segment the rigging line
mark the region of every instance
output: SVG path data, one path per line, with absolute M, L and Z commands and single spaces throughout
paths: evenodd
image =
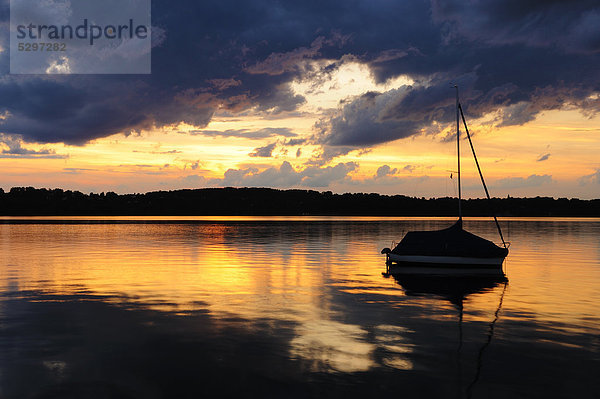
M 478 172 L 486 194 L 488 200 L 491 202 L 491 198 L 480 167 L 468 129 L 462 108 L 459 102 L 458 105 L 469 143 L 474 157 Z M 508 248 L 505 241 L 498 221 L 496 215 L 493 215 L 494 220 L 499 234 L 503 244 L 504 248 Z
M 481 348 L 478 355 L 476 375 L 471 383 L 467 388 L 467 399 L 471 399 L 472 395 L 472 391 L 474 387 L 478 381 L 481 373 L 484 350 L 490 345 L 492 338 L 494 334 L 495 325 L 499 318 L 499 313 L 501 309 L 508 284 L 508 280 L 505 281 L 502 293 L 500 297 L 499 303 L 494 315 L 494 320 L 490 323 L 489 328 L 487 339 L 483 346 Z

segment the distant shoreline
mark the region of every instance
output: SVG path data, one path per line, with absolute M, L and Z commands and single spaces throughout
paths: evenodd
M 211 188 L 150 192 L 143 194 L 89 193 L 58 189 L 43 189 L 16 187 L 7 192 L 0 191 L 0 216 L 316 216 L 347 216 L 450 217 L 456 216 L 458 199 L 449 197 L 427 199 L 397 195 L 385 195 L 373 193 L 337 194 L 327 191 L 300 190 L 294 189 L 282 190 L 266 188 Z M 464 199 L 462 205 L 464 216 L 489 216 L 494 215 L 508 217 L 600 217 L 600 199 L 587 200 L 545 197 L 525 198 L 508 197 L 487 199 Z

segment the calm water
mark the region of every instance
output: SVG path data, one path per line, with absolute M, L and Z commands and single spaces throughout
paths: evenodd
M 375 397 L 382 394 L 413 397 L 534 398 L 599 398 L 600 382 L 600 219 L 509 219 L 500 221 L 511 245 L 505 268 L 508 282 L 463 282 L 399 280 L 382 276 L 385 266 L 381 250 L 409 230 L 448 227 L 451 219 L 297 218 L 132 218 L 10 219 L 0 219 L 1 266 L 0 271 L 0 398 L 177 398 L 220 397 Z M 468 230 L 496 241 L 494 224 L 486 220 L 470 219 L 464 224 Z

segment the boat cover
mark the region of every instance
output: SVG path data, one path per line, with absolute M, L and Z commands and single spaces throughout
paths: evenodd
M 469 257 L 476 258 L 493 258 L 506 257 L 508 253 L 508 249 L 497 246 L 492 242 L 469 232 L 462 228 L 462 221 L 460 220 L 452 226 L 445 229 L 433 231 L 418 231 L 408 232 L 397 246 L 392 251 L 392 253 L 402 255 L 435 256 Z

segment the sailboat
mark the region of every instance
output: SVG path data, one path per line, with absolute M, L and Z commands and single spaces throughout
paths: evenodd
M 486 195 L 489 201 L 490 196 L 479 165 L 468 129 L 462 108 L 459 101 L 458 87 L 454 86 L 456 90 L 456 126 L 458 169 L 458 220 L 451 226 L 442 230 L 428 231 L 410 231 L 403 238 L 393 249 L 385 248 L 380 252 L 386 255 L 386 273 L 395 274 L 463 275 L 504 275 L 502 265 L 508 253 L 508 247 L 505 241 L 496 216 L 493 217 L 502 242 L 502 247 L 488 240 L 467 231 L 463 228 L 461 184 L 460 147 L 460 116 L 464 125 L 466 133 Z

